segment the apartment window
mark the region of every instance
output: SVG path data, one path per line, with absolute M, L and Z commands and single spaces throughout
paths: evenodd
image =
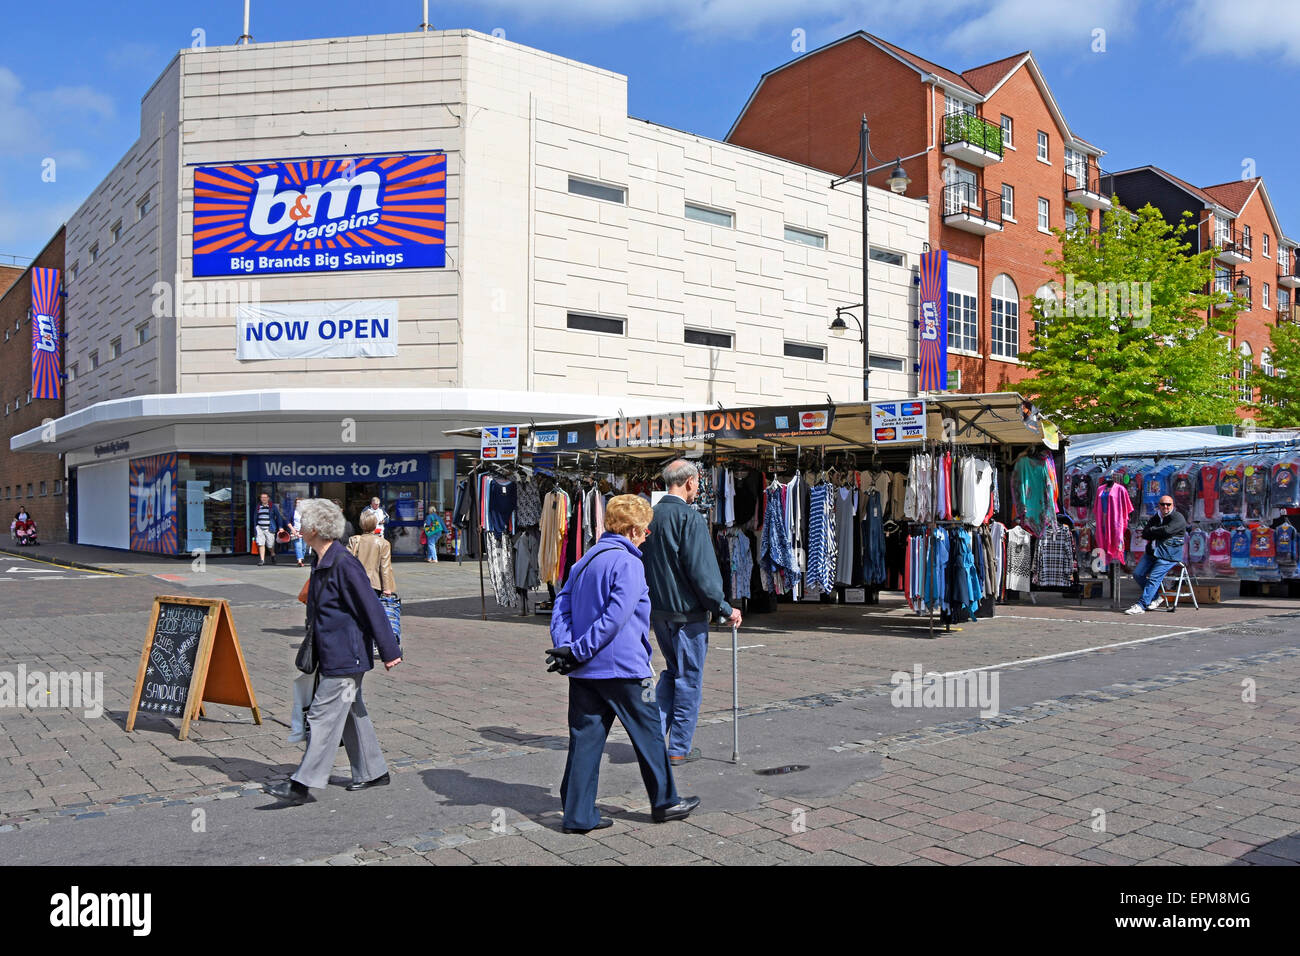
M 1065 166 L 1067 173 L 1073 177 L 1078 188 L 1087 188 L 1087 160 L 1084 154 L 1071 148 L 1065 148 Z
M 122 227 L 121 221 L 119 219 L 110 229 L 111 244 L 115 244 L 120 240 Z
M 47 496 L 47 482 L 42 480 L 39 484 L 39 493 L 41 497 Z
M 1064 215 L 1065 227 L 1068 232 L 1074 230 L 1078 223 L 1078 218 L 1077 214 L 1073 208 L 1067 205 L 1064 211 Z
M 877 369 L 889 371 L 902 372 L 904 368 L 904 363 L 902 359 L 888 356 L 871 355 L 869 358 L 869 367 Z
M 975 115 L 976 111 L 973 104 L 960 98 L 945 93 L 945 114 L 964 113 Z
M 992 287 L 991 308 L 991 353 L 996 356 L 1015 358 L 1019 352 L 1019 300 L 1017 287 L 1009 275 L 1002 274 L 995 279 Z
M 734 228 L 734 214 L 732 213 L 708 207 L 687 203 L 685 207 L 685 214 L 686 218 L 726 228 Z
M 1037 158 L 1042 161 L 1046 162 L 1050 162 L 1049 151 L 1049 139 L 1047 133 L 1041 130 L 1037 132 Z
M 1013 148 L 1013 121 L 1011 117 L 1004 114 L 1001 117 L 1002 138 L 1004 147 L 1009 147 Z
M 77 366 L 75 363 L 67 366 L 66 376 L 66 380 L 70 382 L 76 380 L 77 374 Z
M 98 369 L 99 365 L 99 355 L 98 351 L 93 351 L 88 355 L 89 366 L 92 371 Z
M 684 340 L 686 344 L 700 345 L 712 348 L 723 349 L 732 349 L 733 337 L 730 333 L 723 333 L 687 328 L 685 331 Z
M 1279 322 L 1289 317 L 1291 299 L 1289 291 L 1283 287 L 1279 287 L 1277 291 L 1277 310 L 1279 314 Z
M 143 345 L 149 340 L 149 328 L 148 323 L 144 323 L 136 328 L 136 339 L 137 345 Z
M 137 203 L 137 221 L 143 220 L 149 213 L 151 208 L 151 202 L 149 197 L 145 196 Z
M 815 248 L 824 249 L 826 245 L 826 235 L 786 225 L 784 229 L 784 237 L 786 241 L 796 242 Z
M 978 351 L 977 298 L 973 295 L 949 290 L 948 296 L 949 343 L 951 348 L 971 352 Z
M 122 352 L 121 338 L 110 341 L 110 359 L 116 359 L 120 357 Z
M 78 269 L 78 263 L 75 263 L 66 270 L 65 283 L 65 287 L 75 281 Z
M 1002 211 L 1004 219 L 1010 219 L 1014 220 L 1014 187 L 1008 184 L 1003 184 L 1002 189 Z
M 1050 200 L 1040 197 L 1038 200 L 1038 229 L 1042 231 L 1050 231 Z
M 99 254 L 99 248 L 98 244 L 95 244 L 90 247 L 89 254 L 91 263 L 96 262 Z
M 29 498 L 34 497 L 33 490 L 33 483 L 28 483 L 26 487 L 26 497 Z
M 946 168 L 944 174 L 945 186 L 952 187 L 944 189 L 944 215 L 964 212 L 968 207 L 981 208 L 980 197 L 975 172 L 954 166 Z
M 62 493 L 62 480 L 56 479 L 53 484 L 53 493 L 56 497 Z
M 619 204 L 625 204 L 626 196 L 626 191 L 623 187 L 613 186 L 585 180 L 570 176 L 568 182 L 568 191 L 573 194 L 601 200 Z
M 32 392 L 29 390 L 26 394 L 26 404 L 30 406 L 32 399 Z
M 567 327 L 572 330 L 576 330 L 618 335 L 624 335 L 624 320 L 615 318 L 579 313 L 569 312 L 567 316 Z
M 1215 234 L 1214 245 L 1221 248 L 1227 247 L 1231 242 L 1231 229 L 1230 222 L 1232 221 L 1216 215 L 1215 220 Z
M 1262 240 L 1262 253 L 1265 258 L 1270 257 L 1270 237 L 1268 233 L 1263 233 L 1261 238 Z
M 824 346 L 810 345 L 785 341 L 784 346 L 784 356 L 815 361 L 826 361 L 826 350 Z
M 5 408 L 5 413 L 7 417 L 10 413 L 12 407 L 10 405 L 7 401 Z
M 1253 388 L 1251 382 L 1251 377 L 1253 369 L 1252 350 L 1248 343 L 1243 342 L 1239 348 L 1240 358 L 1239 387 L 1239 397 L 1242 402 L 1250 402 L 1253 398 Z
M 1267 283 L 1263 283 L 1262 288 L 1262 308 L 1271 310 L 1270 297 L 1270 285 Z
M 869 255 L 871 260 L 901 267 L 905 265 L 905 258 L 903 254 L 890 250 L 871 247 Z

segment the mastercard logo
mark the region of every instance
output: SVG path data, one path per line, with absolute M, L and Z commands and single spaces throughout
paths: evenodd
M 875 430 L 875 439 L 877 442 L 884 441 L 891 441 L 897 439 L 897 429 L 892 428 L 879 428 Z
M 492 447 L 482 449 L 482 458 L 493 458 L 497 457 L 497 449 Z
M 805 430 L 822 429 L 827 427 L 827 415 L 825 411 L 800 412 L 800 427 Z

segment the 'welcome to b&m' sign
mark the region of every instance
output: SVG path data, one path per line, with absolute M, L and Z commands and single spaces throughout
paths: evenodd
M 255 164 L 198 167 L 194 173 L 193 273 L 195 277 L 444 267 L 445 263 L 446 191 L 447 156 L 441 153 L 289 160 Z

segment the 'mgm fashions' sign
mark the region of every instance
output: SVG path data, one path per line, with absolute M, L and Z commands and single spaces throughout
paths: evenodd
M 447 156 L 441 153 L 304 159 L 196 168 L 194 176 L 193 231 L 193 273 L 194 277 L 443 267 L 445 263 L 446 189 Z

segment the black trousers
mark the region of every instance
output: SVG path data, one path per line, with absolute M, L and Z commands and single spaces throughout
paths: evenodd
M 596 807 L 601 757 L 613 719 L 617 716 L 631 739 L 652 808 L 661 809 L 675 805 L 679 800 L 672 775 L 652 682 L 633 679 L 570 679 L 569 709 L 568 714 L 570 735 L 568 755 L 561 790 L 564 815 L 563 826 L 570 829 L 592 829 L 601 819 Z

